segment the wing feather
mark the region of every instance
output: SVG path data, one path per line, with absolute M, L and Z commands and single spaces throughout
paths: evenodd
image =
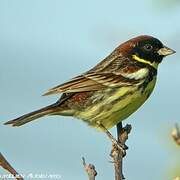
M 88 91 L 94 91 L 102 89 L 109 87 L 113 87 L 130 86 L 130 85 L 139 83 L 139 81 L 134 79 L 130 79 L 120 74 L 111 73 L 107 72 L 90 72 L 76 77 L 65 83 L 57 86 L 51 89 L 46 93 L 43 95 L 49 95 L 61 93 L 83 92 Z
M 67 93 L 76 92 L 93 91 L 103 88 L 103 85 L 90 79 L 89 79 L 86 77 L 82 75 L 80 76 L 78 76 L 69 81 L 68 81 L 63 84 L 57 86 L 51 89 L 46 93 L 45 92 L 44 97 L 45 95 L 49 95 L 61 93 Z

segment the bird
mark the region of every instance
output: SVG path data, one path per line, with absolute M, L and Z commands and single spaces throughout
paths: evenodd
M 161 62 L 167 56 L 175 53 L 175 51 L 165 45 L 158 39 L 152 36 L 146 35 L 140 35 L 129 40 L 121 44 L 109 55 L 94 67 L 86 72 L 71 79 L 70 80 L 47 91 L 43 96 L 52 95 L 59 95 L 60 97 L 56 102 L 52 104 L 4 123 L 5 125 L 20 126 L 45 116 L 50 115 L 72 116 L 85 122 L 90 126 L 101 131 L 108 130 L 129 117 L 132 114 L 139 109 L 150 96 L 156 84 L 158 67 Z

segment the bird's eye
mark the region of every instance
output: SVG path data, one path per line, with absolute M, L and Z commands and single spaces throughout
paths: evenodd
M 145 50 L 147 51 L 151 51 L 153 48 L 154 47 L 150 44 L 146 44 L 144 47 Z

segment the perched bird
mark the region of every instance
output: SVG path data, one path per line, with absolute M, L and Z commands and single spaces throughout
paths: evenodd
M 47 115 L 53 115 L 72 116 L 82 120 L 89 125 L 98 129 L 103 130 L 103 128 L 108 129 L 116 125 L 128 117 L 134 112 L 148 99 L 154 88 L 157 76 L 157 69 L 163 58 L 176 52 L 175 51 L 163 45 L 161 41 L 151 36 L 144 35 L 133 38 L 117 47 L 111 54 L 93 68 L 90 70 L 62 84 L 51 89 L 43 95 L 50 95 L 63 93 L 59 100 L 53 104 L 38 110 L 9 121 L 5 123 L 14 126 L 20 126 Z

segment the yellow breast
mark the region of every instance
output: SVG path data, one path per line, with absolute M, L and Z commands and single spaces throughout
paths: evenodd
M 84 111 L 80 112 L 75 116 L 83 120 L 89 124 L 91 126 L 98 128 L 97 121 L 101 122 L 104 126 L 108 129 L 114 126 L 128 117 L 138 109 L 147 99 L 152 92 L 154 88 L 156 81 L 156 77 L 154 77 L 154 79 L 148 84 L 144 90 L 141 89 L 137 86 L 131 87 L 133 86 L 126 87 L 122 87 L 116 90 L 114 93 L 110 95 L 107 89 L 107 92 L 103 94 L 104 98 L 103 100 L 91 106 Z

